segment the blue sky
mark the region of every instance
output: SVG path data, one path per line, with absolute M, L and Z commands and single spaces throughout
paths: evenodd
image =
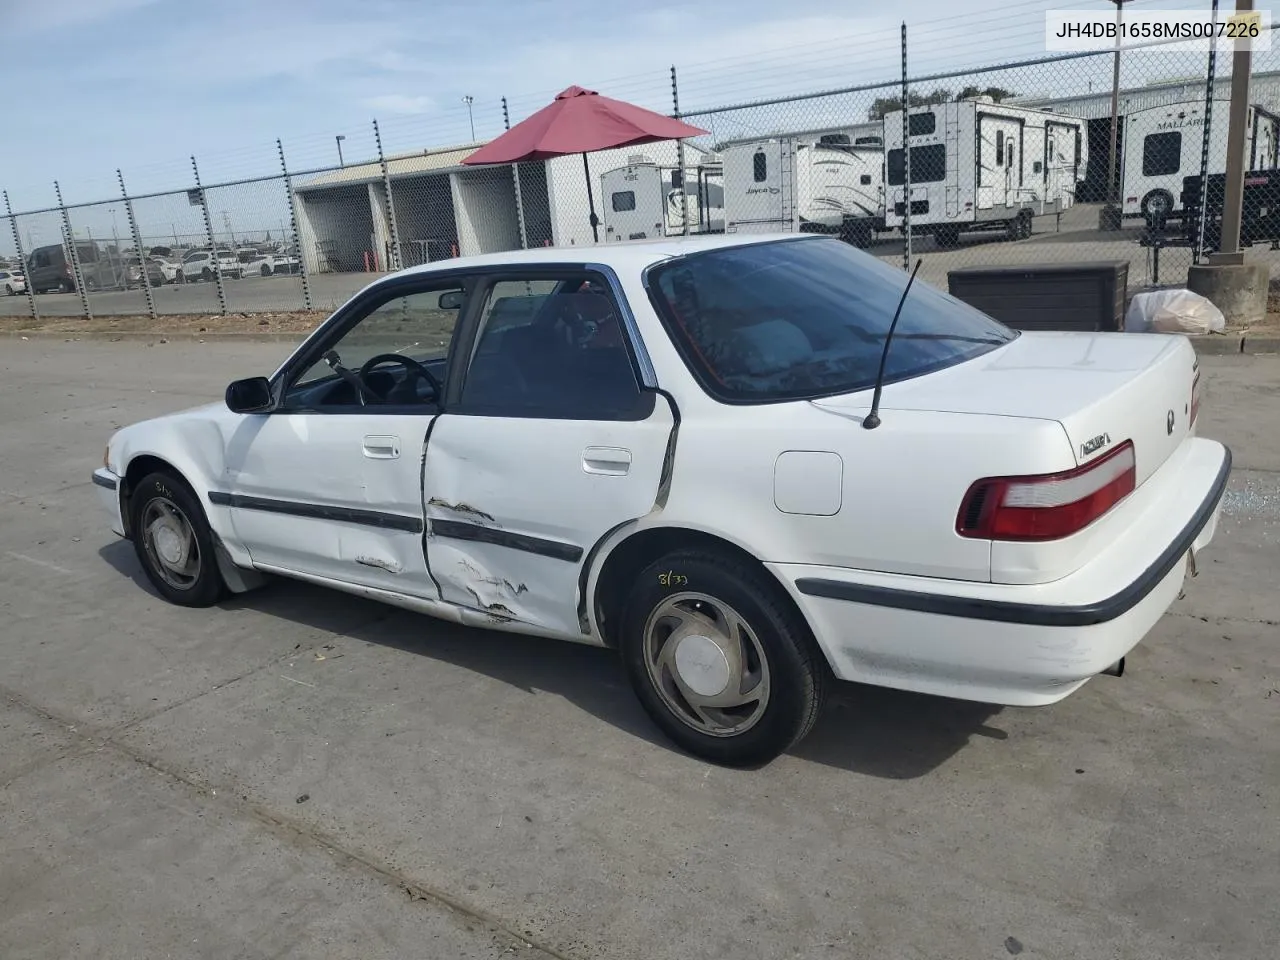
M 1037 55 L 1043 51 L 1043 12 L 1052 8 L 1114 9 L 1107 0 L 903 0 L 896 4 L 818 0 L 703 0 L 684 9 L 662 0 L 637 5 L 581 0 L 471 0 L 465 4 L 401 0 L 219 0 L 213 4 L 173 0 L 0 0 L 0 84 L 10 104 L 0 142 L 0 181 L 18 210 L 53 205 L 52 180 L 59 179 L 68 204 L 117 195 L 115 169 L 121 167 L 133 193 L 189 186 L 191 154 L 198 156 L 205 182 L 269 174 L 276 169 L 275 139 L 282 138 L 293 169 L 336 163 L 335 134 L 343 134 L 347 162 L 373 155 L 371 118 L 379 118 L 388 153 L 461 142 L 471 138 L 463 96 L 472 95 L 476 134 L 485 138 L 501 131 L 500 96 L 509 97 L 513 122 L 534 111 L 566 85 L 577 83 L 654 108 L 669 110 L 669 65 L 679 66 L 684 109 L 896 77 L 899 68 L 898 25 L 905 18 L 912 28 L 912 74 Z M 1044 87 L 1092 83 L 1092 72 L 1078 65 L 1025 82 Z M 1140 0 L 1153 9 L 1208 8 L 1205 0 Z M 1166 71 L 1188 73 L 1199 57 L 1171 62 Z M 803 125 L 807 107 L 797 103 L 788 117 Z

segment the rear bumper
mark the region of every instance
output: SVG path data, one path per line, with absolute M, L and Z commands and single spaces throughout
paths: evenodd
M 1015 705 L 1039 705 L 1057 702 L 1128 653 L 1144 637 L 1179 595 L 1189 556 L 1212 541 L 1231 465 L 1230 451 L 1217 442 L 1195 438 L 1181 464 L 1177 481 L 1102 552 L 1077 572 L 1052 583 L 1021 585 L 952 581 L 810 565 L 770 564 L 805 614 L 836 675 L 844 679 L 967 699 Z
M 119 483 L 119 477 L 105 468 L 98 468 L 93 473 L 91 478 L 100 503 L 107 512 L 110 519 L 110 525 L 113 532 L 122 537 L 126 536 L 122 516 Z

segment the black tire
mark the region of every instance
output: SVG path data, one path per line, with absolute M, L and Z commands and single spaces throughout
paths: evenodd
M 6 285 L 6 291 L 7 295 L 12 297 L 17 295 L 15 289 L 10 285 Z
M 1025 212 L 1021 212 L 1013 219 L 1008 221 L 1006 229 L 1008 239 L 1015 241 L 1030 238 L 1032 231 L 1031 216 Z
M 225 586 L 217 566 L 213 537 L 203 510 L 198 500 L 185 481 L 170 473 L 156 472 L 144 477 L 133 490 L 129 500 L 130 526 L 135 552 L 149 580 L 162 597 L 172 604 L 189 607 L 206 607 L 214 604 L 224 596 Z M 169 576 L 159 558 L 155 539 L 147 530 L 148 516 L 153 503 L 160 512 L 167 506 L 175 509 L 188 524 L 195 542 L 197 553 L 189 584 L 182 586 L 175 584 L 176 576 Z
M 779 585 L 759 569 L 728 557 L 691 550 L 672 553 L 649 565 L 637 578 L 623 605 L 618 644 L 633 688 L 649 717 L 675 743 L 691 753 L 718 765 L 752 767 L 769 763 L 809 733 L 822 707 L 828 672 L 806 623 L 788 602 Z M 667 604 L 696 602 L 679 599 L 692 594 L 706 597 L 733 610 L 754 634 L 768 667 L 769 691 L 757 720 L 737 734 L 717 735 L 702 732 L 667 703 L 650 670 L 646 629 L 651 617 Z
M 70 279 L 63 279 L 59 281 L 58 290 L 63 293 L 75 293 L 75 285 Z
M 1164 228 L 1174 208 L 1174 199 L 1168 191 L 1163 189 L 1157 189 L 1149 192 L 1142 200 L 1140 206 L 1140 211 L 1149 229 L 1154 230 L 1160 230 Z
M 265 264 L 260 267 L 260 272 L 261 276 L 266 277 L 272 276 L 273 272 L 271 267 Z
M 201 269 L 201 279 L 207 282 L 213 279 L 213 273 L 210 269 L 206 267 Z

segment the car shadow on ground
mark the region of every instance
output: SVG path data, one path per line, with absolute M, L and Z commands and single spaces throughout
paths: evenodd
M 301 582 L 277 579 L 261 589 L 229 598 L 218 605 L 225 610 L 246 610 L 448 663 L 491 678 L 528 693 L 541 692 L 560 696 L 585 712 L 637 738 L 667 749 L 677 750 L 653 725 L 633 695 L 618 656 L 610 650 L 567 642 L 461 626 Z M 986 725 L 1001 707 L 836 681 L 830 690 L 825 708 L 811 734 L 790 751 L 797 758 L 883 779 L 912 779 L 926 775 L 963 749 L 975 735 L 1004 740 L 1006 732 Z M 100 557 L 136 587 L 158 598 L 128 542 L 116 541 L 99 549 Z

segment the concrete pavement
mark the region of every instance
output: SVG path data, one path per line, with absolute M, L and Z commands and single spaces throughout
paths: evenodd
M 289 344 L 8 341 L 0 349 L 0 891 L 0 956 L 17 958 L 551 956 L 580 958 L 1085 957 L 1167 960 L 1271 956 L 1280 928 L 1280 837 L 1277 832 L 1280 593 L 1280 361 L 1263 357 L 1206 357 L 1202 431 L 1233 446 L 1236 468 L 1217 538 L 1175 608 L 1131 658 L 1124 679 L 1099 678 L 1057 707 L 1019 711 L 843 685 L 808 741 L 763 771 L 713 768 L 673 751 L 648 724 L 609 652 L 461 628 L 299 584 L 281 583 L 201 612 L 167 606 L 146 587 L 130 546 L 110 535 L 87 478 L 114 426 L 220 397 L 228 380 L 274 369 Z

